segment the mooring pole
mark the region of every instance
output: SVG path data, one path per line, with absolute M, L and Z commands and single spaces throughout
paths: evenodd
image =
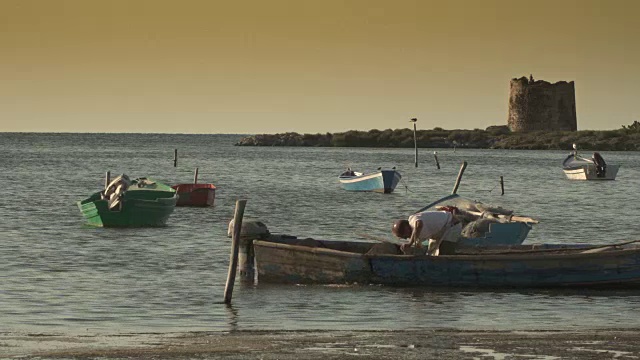
M 174 167 L 177 167 L 178 153 L 178 149 L 174 149 Z
M 197 184 L 198 178 L 198 169 L 199 171 L 198 167 L 196 167 L 194 173 L 194 184 Z
M 413 118 L 409 121 L 413 122 L 414 143 L 415 153 L 415 166 L 417 169 L 418 165 L 418 154 L 417 141 L 416 126 L 417 118 Z
M 232 245 L 227 279 L 224 292 L 224 304 L 230 304 L 235 280 L 237 267 L 241 228 L 244 211 L 247 200 L 241 199 L 243 200 L 237 200 L 234 216 L 234 223 L 232 239 Z
M 466 169 L 467 163 L 468 162 L 464 161 L 463 162 L 459 171 L 454 187 L 452 191 L 452 194 L 456 194 L 463 174 L 465 169 Z
M 434 156 L 436 165 L 438 170 L 440 169 L 440 167 L 437 155 L 437 151 L 434 151 Z
M 504 195 L 504 183 L 503 176 L 500 176 L 501 193 L 501 195 Z
M 105 190 L 106 190 L 110 182 L 110 171 L 107 171 L 105 174 L 105 187 L 104 185 Z

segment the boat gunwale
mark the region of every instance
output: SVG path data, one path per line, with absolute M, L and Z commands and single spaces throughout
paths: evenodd
M 257 240 L 253 240 L 253 245 L 263 246 L 266 247 L 279 249 L 294 250 L 312 253 L 323 253 L 337 255 L 344 257 L 355 258 L 362 258 L 364 254 L 346 251 L 337 250 L 328 248 L 318 247 L 313 247 L 301 245 L 288 244 L 263 240 Z
M 466 260 L 477 261 L 497 260 L 502 261 L 525 260 L 573 259 L 578 258 L 582 259 L 597 258 L 616 256 L 623 256 L 634 253 L 640 253 L 640 247 L 634 248 L 613 249 L 601 252 L 584 253 L 591 247 L 571 249 L 551 249 L 547 252 L 542 252 L 537 249 L 535 254 L 518 252 L 497 254 L 476 254 L 444 255 L 435 256 L 427 255 L 383 254 L 373 254 L 359 253 L 320 247 L 313 247 L 301 245 L 287 244 L 263 240 L 253 240 L 254 245 L 281 249 L 307 252 L 314 253 L 322 253 L 354 258 L 374 259 L 389 258 L 403 261 L 424 260 L 428 260 L 438 262 L 457 260 L 468 261 Z M 614 245 L 602 245 L 605 246 L 616 246 Z M 541 253 L 546 253 L 540 257 Z
M 213 190 L 217 189 L 215 185 L 212 183 L 182 183 L 180 184 L 171 185 L 172 190 L 173 189 L 177 192 L 179 187 L 184 186 L 191 186 L 195 188 L 191 191 L 195 190 L 208 189 L 213 189 Z

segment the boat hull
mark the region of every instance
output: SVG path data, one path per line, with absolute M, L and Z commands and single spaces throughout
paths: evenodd
M 530 224 L 522 222 L 513 222 L 509 223 L 495 223 L 489 225 L 489 230 L 483 237 L 465 238 L 460 238 L 457 243 L 458 246 L 475 247 L 517 245 L 519 245 L 523 243 L 532 227 Z
M 85 199 L 77 202 L 78 207 L 89 225 L 101 227 L 158 227 L 165 226 L 168 219 L 174 210 L 178 198 L 175 190 L 167 185 L 145 178 L 140 178 L 132 181 L 118 200 L 119 205 L 112 205 L 110 210 L 108 199 L 103 199 L 103 192 L 97 192 Z
M 595 165 L 590 164 L 581 166 L 568 168 L 563 168 L 563 170 L 568 179 L 573 180 L 615 180 L 620 166 L 618 165 L 607 165 L 606 170 L 605 176 L 599 177 L 596 173 L 596 169 Z
M 357 244 L 353 249 L 342 251 L 333 246 L 330 241 L 322 241 L 320 246 L 309 246 L 257 240 L 254 243 L 255 261 L 258 281 L 292 283 L 338 284 L 377 284 L 398 286 L 493 287 L 548 287 L 621 286 L 640 285 L 640 248 L 590 252 L 577 248 L 567 252 L 560 251 L 519 253 L 426 256 L 426 255 L 369 254 L 362 247 L 367 243 L 347 242 Z M 564 246 L 556 245 L 550 247 L 559 248 Z
M 394 170 L 382 170 L 374 173 L 357 176 L 353 176 L 349 177 L 345 176 L 341 176 L 339 180 L 345 190 L 352 191 L 362 191 L 371 192 L 392 193 L 402 177 L 399 172 Z
M 177 200 L 177 194 L 170 198 L 162 198 L 154 200 L 123 200 L 122 211 L 110 211 L 106 200 L 98 200 L 85 203 L 78 202 L 79 207 L 88 224 L 93 226 L 104 227 L 160 227 L 165 226 L 168 219 L 174 210 Z
M 216 187 L 212 184 L 178 184 L 171 187 L 177 191 L 178 199 L 176 206 L 182 206 L 205 207 L 214 205 Z
M 413 257 L 399 256 L 382 256 L 371 259 L 373 277 L 371 282 L 379 284 L 409 286 L 462 286 L 485 287 L 573 287 L 634 285 L 640 282 L 640 250 L 625 250 L 606 253 L 582 254 L 584 253 L 542 256 L 538 254 L 488 255 L 453 255 Z

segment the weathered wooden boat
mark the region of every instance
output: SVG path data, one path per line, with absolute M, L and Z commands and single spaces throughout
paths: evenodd
M 205 207 L 214 205 L 216 188 L 214 184 L 204 184 L 206 183 L 199 184 L 181 184 L 173 185 L 172 188 L 176 190 L 178 197 L 176 206 L 184 206 Z
M 580 156 L 575 149 L 573 152 L 566 157 L 562 164 L 563 170 L 568 179 L 573 180 L 615 180 L 619 169 L 619 165 L 607 164 L 598 152 L 594 152 L 591 159 L 588 159 Z
M 436 256 L 403 254 L 397 244 L 385 243 L 300 239 L 294 237 L 272 235 L 265 239 L 252 241 L 258 282 L 322 284 L 377 284 L 397 286 L 492 287 L 586 287 L 609 286 L 640 286 L 640 247 L 624 244 L 606 246 L 568 245 L 522 245 L 476 249 L 465 249 L 454 254 Z
M 339 181 L 344 189 L 350 191 L 362 191 L 386 193 L 392 193 L 401 179 L 401 174 L 394 168 L 390 170 L 385 170 L 379 169 L 375 172 L 367 173 L 356 172 L 348 170 L 339 176 Z
M 175 207 L 177 200 L 177 194 L 171 187 L 148 178 L 141 178 L 130 180 L 125 174 L 113 180 L 104 190 L 93 194 L 86 199 L 76 202 L 89 225 L 104 227 L 154 227 L 165 226 L 168 219 Z

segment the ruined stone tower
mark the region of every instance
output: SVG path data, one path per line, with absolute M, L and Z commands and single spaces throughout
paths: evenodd
M 574 82 L 561 81 L 553 84 L 545 81 L 531 81 L 525 77 L 512 79 L 510 83 L 508 126 L 511 131 L 559 130 L 566 131 L 577 131 L 577 124 Z

